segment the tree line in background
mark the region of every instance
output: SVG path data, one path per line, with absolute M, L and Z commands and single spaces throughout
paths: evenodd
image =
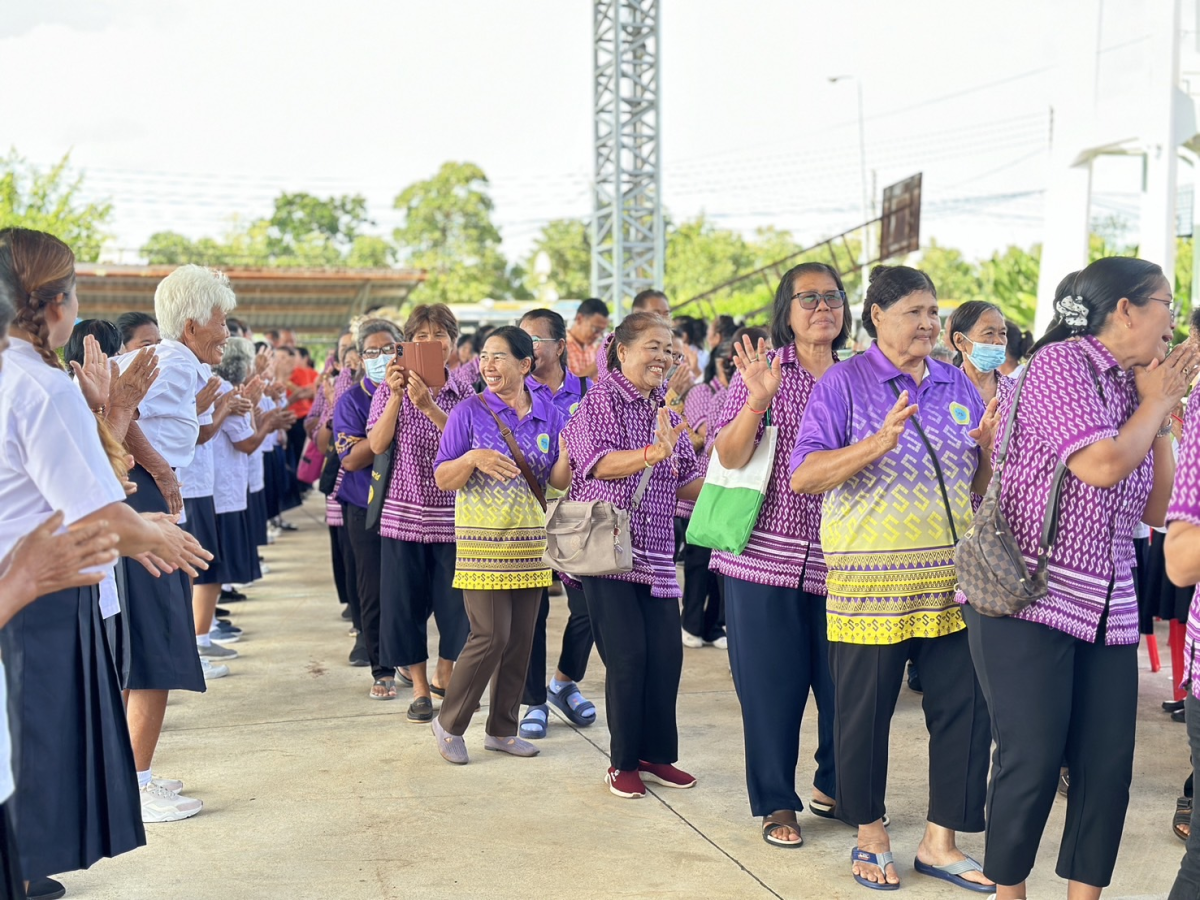
M 475 302 L 486 297 L 501 299 L 583 298 L 590 294 L 590 234 L 584 220 L 560 219 L 545 223 L 526 259 L 510 262 L 503 253 L 487 176 L 471 163 L 446 162 L 433 177 L 409 185 L 395 197 L 394 207 L 404 211 L 404 222 L 389 239 L 367 231 L 374 225 L 361 194 L 322 198 L 305 192 L 279 194 L 269 217 L 247 220 L 234 216 L 224 236 L 194 239 L 170 230 L 153 233 L 140 250 L 150 264 L 196 263 L 214 266 L 384 267 L 398 265 L 426 270 L 428 279 L 412 296 L 417 301 Z M 67 156 L 49 169 L 38 169 L 12 151 L 0 160 L 0 227 L 19 225 L 52 232 L 71 244 L 81 262 L 99 260 L 113 211 L 112 201 L 86 201 L 83 195 L 83 175 L 72 173 Z M 736 277 L 792 255 L 803 249 L 789 232 L 767 226 L 747 235 L 720 227 L 703 215 L 667 225 L 664 289 L 676 304 Z M 933 241 L 906 262 L 923 268 L 937 285 L 940 298 L 951 300 L 989 299 L 1025 328 L 1032 325 L 1041 247 L 1010 247 L 978 262 L 966 259 L 960 251 Z M 759 278 L 720 293 L 694 316 L 715 310 L 742 318 L 771 304 L 775 285 Z M 1124 224 L 1115 219 L 1100 223 L 1091 240 L 1091 257 L 1136 253 L 1136 247 L 1125 242 Z M 1180 238 L 1177 255 L 1175 293 L 1185 311 L 1190 308 L 1192 238 Z M 846 290 L 856 295 L 861 284 L 858 269 L 845 274 Z M 793 261 L 831 261 L 828 252 L 820 248 Z M 534 264 L 542 252 L 549 259 L 549 268 Z M 850 254 L 857 259 L 858 242 L 848 241 Z

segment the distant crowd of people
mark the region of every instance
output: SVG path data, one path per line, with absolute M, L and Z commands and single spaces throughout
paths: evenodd
M 351 321 L 319 368 L 286 330 L 255 344 L 221 272 L 181 265 L 157 286 L 154 314 L 79 322 L 72 251 L 40 231 L 0 230 L 0 425 L 0 642 L 11 715 L 0 735 L 0 847 L 5 848 L 1 898 L 62 896 L 53 876 L 141 846 L 145 823 L 187 819 L 203 805 L 151 766 L 171 690 L 201 691 L 234 660 L 240 631 L 224 613 L 263 572 L 259 551 L 289 527 L 281 517 L 314 488 L 325 497 L 332 575 L 369 700 L 409 699 L 405 719 L 431 729 L 430 750 L 454 765 L 469 764 L 468 727 L 490 691 L 481 747 L 524 759 L 560 718 L 581 729 L 602 718 L 581 687 L 594 645 L 606 672 L 602 712 L 609 731 L 608 792 L 637 800 L 649 785 L 692 789 L 699 777 L 682 768 L 676 705 L 685 650 L 725 649 L 742 716 L 749 809 L 772 848 L 802 847 L 801 810 L 856 828 L 848 876 L 866 889 L 897 890 L 902 880 L 886 825 L 890 727 L 903 683 L 920 692 L 928 732 L 929 796 L 925 832 L 913 852 L 915 873 L 1002 900 L 1023 898 L 1057 791 L 1067 794 L 1058 872 L 1073 899 L 1096 897 L 1111 882 L 1132 784 L 1139 638 L 1155 615 L 1186 622 L 1184 716 L 1194 757 L 1200 758 L 1200 683 L 1193 676 L 1200 607 L 1189 586 L 1200 580 L 1200 413 L 1184 403 L 1200 363 L 1200 314 L 1178 345 L 1172 286 L 1157 264 L 1131 258 L 1104 258 L 1061 280 L 1051 328 L 1035 342 L 987 301 L 959 304 L 946 319 L 930 276 L 906 265 L 875 268 L 856 323 L 839 272 L 824 263 L 801 263 L 782 276 L 766 326 L 674 316 L 665 293 L 645 290 L 616 324 L 602 300 L 584 300 L 570 324 L 552 309 L 531 309 L 514 324 L 464 335 L 451 305 L 416 305 L 403 323 L 372 315 Z M 959 576 L 977 515 L 1003 524 L 1009 561 L 1041 589 L 1005 615 Z M 1174 823 L 1189 848 L 1170 898 L 1200 898 L 1200 848 L 1189 801 Z M 812 788 L 796 789 L 800 736 L 810 693 L 817 704 Z M 551 669 L 546 618 L 560 596 L 569 616 Z M 982 863 L 958 849 L 958 832 L 986 832 Z

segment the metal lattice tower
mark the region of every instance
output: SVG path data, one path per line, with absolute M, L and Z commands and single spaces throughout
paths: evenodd
M 662 211 L 659 124 L 660 100 L 659 44 L 660 40 L 659 0 L 594 0 L 594 217 L 592 225 L 592 294 L 608 302 L 615 321 L 624 316 L 631 298 L 642 289 L 663 287 L 664 235 Z

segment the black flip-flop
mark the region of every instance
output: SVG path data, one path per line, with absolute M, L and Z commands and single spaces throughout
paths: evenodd
M 803 845 L 803 837 L 801 828 L 796 819 L 794 811 L 787 810 L 777 812 L 763 817 L 762 826 L 762 834 L 763 840 L 772 846 L 788 849 L 798 848 Z M 776 830 L 781 828 L 788 828 L 795 832 L 800 838 L 796 841 L 788 841 L 773 837 Z

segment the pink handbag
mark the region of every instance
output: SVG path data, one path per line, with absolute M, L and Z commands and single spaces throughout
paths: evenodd
M 297 468 L 296 476 L 298 481 L 311 485 L 319 479 L 325 459 L 315 443 L 310 438 L 306 444 Z

